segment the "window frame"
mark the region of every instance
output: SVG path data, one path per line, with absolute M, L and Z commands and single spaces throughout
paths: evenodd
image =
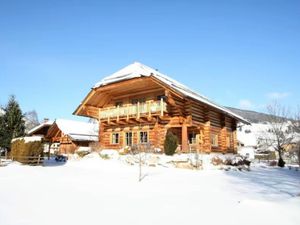
M 113 132 L 111 136 L 111 144 L 116 145 L 120 144 L 120 133 L 118 132 Z M 115 139 L 116 137 L 117 135 L 117 139 Z
M 124 133 L 126 134 L 124 136 L 125 140 L 125 146 L 132 146 L 133 144 L 133 132 L 132 131 L 128 131 Z M 131 138 L 130 136 L 131 142 L 130 140 L 131 144 L 127 143 L 128 139 L 129 141 L 129 136 L 126 135 L 130 133 L 131 134 Z
M 218 134 L 211 134 L 211 146 L 215 148 L 219 147 L 219 138 Z
M 140 144 L 144 144 L 149 143 L 149 132 L 147 131 L 139 131 L 139 142 Z M 143 134 L 141 133 L 146 134 L 146 141 L 145 143 L 144 139 L 141 134 Z

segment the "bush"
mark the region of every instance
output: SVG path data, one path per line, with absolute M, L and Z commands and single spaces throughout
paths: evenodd
M 81 158 L 85 157 L 87 155 L 91 153 L 88 151 L 79 151 L 75 153 Z
M 272 160 L 269 164 L 269 166 L 273 167 L 277 166 L 278 162 L 273 160 L 273 162 Z
M 174 155 L 175 152 L 178 146 L 178 140 L 177 136 L 172 133 L 173 132 L 168 132 L 166 136 L 166 138 L 164 144 L 164 151 L 166 155 L 170 155 L 170 156 Z
M 29 142 L 26 143 L 24 139 L 17 139 L 19 140 L 15 140 L 11 145 L 11 156 L 14 160 L 24 164 L 37 164 L 38 158 L 40 155 L 42 158 L 43 154 L 43 145 L 41 141 L 37 141 Z

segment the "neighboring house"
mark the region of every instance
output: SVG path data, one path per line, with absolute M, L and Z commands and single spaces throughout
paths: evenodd
M 163 149 L 164 141 L 168 131 L 173 132 L 178 138 L 181 151 L 186 152 L 190 151 L 190 146 L 206 152 L 216 152 L 231 153 L 237 151 L 237 142 L 236 131 L 238 121 L 249 125 L 248 121 L 228 109 L 213 102 L 180 83 L 154 69 L 137 62 L 135 62 L 97 83 L 78 107 L 74 113 L 76 115 L 89 117 L 97 119 L 100 123 L 100 147 L 108 149 L 118 149 L 135 144 L 144 143 L 149 143 L 156 148 Z
M 38 136 L 45 137 L 49 129 L 52 125 L 55 122 L 47 120 L 45 118 L 44 122 L 35 127 L 28 131 L 28 136 Z
M 64 154 L 73 154 L 78 148 L 83 147 L 87 147 L 94 142 L 98 142 L 98 124 L 89 123 L 62 119 L 57 119 L 52 125 L 49 129 L 47 133 L 46 138 L 51 144 L 59 144 L 59 150 L 58 148 L 59 153 Z

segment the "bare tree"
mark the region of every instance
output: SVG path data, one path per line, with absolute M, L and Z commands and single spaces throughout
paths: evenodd
M 293 128 L 296 135 L 295 140 L 296 144 L 294 149 L 294 153 L 298 160 L 299 167 L 300 165 L 300 107 L 298 107 L 298 109 L 295 114 L 293 122 Z
M 292 144 L 294 137 L 292 122 L 288 119 L 289 117 L 289 110 L 285 107 L 276 102 L 275 102 L 267 107 L 268 113 L 267 120 L 269 128 L 267 131 L 262 132 L 259 139 L 264 146 L 273 148 L 278 154 L 279 158 L 278 162 L 278 166 L 284 167 L 285 163 L 283 159 L 284 153 L 286 148 Z

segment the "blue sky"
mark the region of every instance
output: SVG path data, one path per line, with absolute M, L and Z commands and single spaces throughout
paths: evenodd
M 168 0 L 162 1 L 45 1 L 0 1 L 0 105 L 5 105 L 10 94 L 15 94 L 24 112 L 35 109 L 38 113 L 40 119 L 47 117 L 52 119 L 59 118 L 81 119 L 72 115 L 72 113 L 94 84 L 104 77 L 133 62 L 138 61 L 155 68 L 185 84 L 223 105 L 264 111 L 266 105 L 275 99 L 290 107 L 300 106 L 300 1 L 296 0 L 268 0 L 187 1 Z

